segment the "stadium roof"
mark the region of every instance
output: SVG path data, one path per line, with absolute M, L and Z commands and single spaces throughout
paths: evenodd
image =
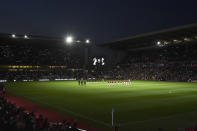
M 4 33 L 0 33 L 0 38 L 1 40 L 5 39 L 9 40 L 8 39 L 14 38 L 11 36 L 15 35 L 15 40 L 20 40 L 25 39 L 24 36 L 27 36 L 26 40 L 27 39 L 34 40 L 38 40 L 51 41 L 51 40 L 54 41 L 61 41 L 61 38 L 56 37 L 42 36 L 35 36 L 29 35 L 23 34 L 25 35 L 12 34 Z
M 45 40 L 60 40 L 60 38 L 56 37 L 45 36 L 31 35 L 26 35 L 31 39 Z M 12 38 L 12 36 L 13 34 L 6 33 L 0 33 L 0 38 Z M 24 39 L 24 36 L 27 34 L 22 35 L 20 34 L 14 34 L 15 35 L 16 35 L 16 38 L 20 39 Z
M 72 44 L 72 46 L 71 46 L 68 44 L 66 42 L 64 37 L 45 36 L 32 35 L 28 35 L 24 34 L 25 35 L 17 34 L 12 34 L 4 33 L 0 33 L 0 45 L 6 44 L 8 45 L 12 45 L 21 44 L 19 45 L 25 44 L 23 45 L 29 44 L 33 46 L 36 45 L 34 46 L 51 47 L 67 47 L 71 48 L 76 47 L 82 47 L 83 44 Z M 77 40 L 77 38 L 74 43 L 85 43 L 90 42 L 89 39 L 86 39 L 85 42 L 80 39 L 81 40 Z
M 157 45 L 157 42 L 161 42 L 160 41 L 166 44 L 170 43 L 171 44 L 177 43 L 181 41 L 182 42 L 187 39 L 187 41 L 192 40 L 197 40 L 197 23 L 193 23 L 195 24 L 186 25 L 179 27 L 157 31 L 149 33 L 142 34 L 131 37 L 129 37 L 113 41 L 109 42 L 104 42 L 106 43 L 99 44 L 99 46 L 111 48 L 116 49 L 129 49 L 127 50 L 141 48 L 152 47 Z
M 18 43 L 22 44 L 26 44 L 41 45 L 55 45 L 61 43 L 63 43 L 63 40 L 60 38 L 56 37 L 40 36 L 24 35 L 10 34 L 0 33 L 0 44 L 4 43 L 9 44 L 18 44 Z

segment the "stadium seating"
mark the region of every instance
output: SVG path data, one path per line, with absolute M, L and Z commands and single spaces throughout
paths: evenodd
M 69 67 L 75 67 L 75 65 L 76 65 L 80 66 L 78 58 L 75 56 L 76 57 L 71 56 L 69 52 L 68 52 L 63 49 L 53 48 L 48 47 L 44 48 L 40 48 L 39 46 L 25 45 L 14 45 L 6 44 L 0 46 L 0 60 L 3 61 L 3 64 L 12 65 L 66 65 Z
M 14 80 L 29 80 L 50 79 L 68 78 L 72 78 L 76 77 L 77 73 L 73 73 L 75 72 L 71 69 L 77 69 L 82 67 L 82 65 L 79 58 L 76 56 L 71 55 L 69 51 L 62 48 L 58 49 L 59 48 L 52 48 L 47 46 L 45 47 L 40 48 L 39 46 L 35 46 L 27 44 L 27 45 L 21 44 L 23 45 L 17 44 L 1 44 L 0 47 L 0 61 L 4 62 L 2 63 L 1 64 L 0 79 L 4 79 L 13 81 Z
M 79 131 L 81 130 L 77 129 L 77 123 L 73 123 L 71 126 L 71 123 L 67 122 L 66 120 L 61 123 L 53 123 L 49 122 L 47 118 L 43 118 L 42 115 L 39 115 L 39 117 L 35 117 L 37 116 L 32 112 L 33 113 L 25 113 L 23 108 L 17 108 L 15 105 L 8 102 L 7 102 L 5 98 L 1 97 L 0 98 L 0 129 L 2 130 L 9 131 L 7 130 L 13 131 L 11 130 L 22 131 Z
M 197 62 L 196 60 L 197 56 L 197 48 L 195 44 L 189 45 L 173 46 L 157 49 L 151 49 L 143 51 L 138 51 L 130 53 L 118 64 L 113 67 L 105 69 L 100 69 L 96 68 L 92 69 L 93 70 L 89 75 L 97 78 L 105 76 L 110 76 L 110 78 L 123 78 L 121 79 L 130 78 L 136 80 L 152 80 L 175 81 L 188 81 L 197 79 L 197 68 L 196 70 Z M 4 62 L 4 64 L 11 65 L 37 65 L 41 66 L 52 65 L 66 65 L 67 67 L 66 69 L 58 68 L 51 69 L 46 71 L 29 71 L 29 69 L 24 69 L 20 71 L 15 71 L 3 72 L 0 77 L 5 77 L 10 80 L 31 79 L 37 80 L 41 78 L 51 79 L 64 78 L 71 78 L 78 77 L 79 71 L 67 70 L 71 68 L 79 69 L 83 66 L 79 64 L 79 60 L 76 56 L 72 56 L 67 52 L 62 51 L 64 50 L 54 50 L 49 48 L 41 49 L 43 48 L 34 47 L 29 45 L 25 47 L 23 46 L 15 46 L 5 45 L 0 47 L 0 60 Z
M 188 81 L 197 80 L 197 49 L 197 45 L 193 44 L 188 44 L 190 45 L 182 45 L 170 46 L 159 48 L 140 51 L 135 51 L 128 54 L 121 62 L 110 69 L 105 70 L 96 72 L 95 74 L 100 75 L 107 75 L 111 77 L 113 79 L 127 79 L 129 78 L 133 80 L 149 80 L 170 81 Z

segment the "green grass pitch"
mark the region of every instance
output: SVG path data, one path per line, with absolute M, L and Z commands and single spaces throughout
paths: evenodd
M 23 82 L 7 83 L 7 92 L 26 99 L 45 107 L 64 114 L 105 131 L 111 130 L 111 114 L 112 106 L 115 110 L 114 117 L 115 124 L 120 124 L 121 131 L 126 131 L 130 130 L 139 131 L 149 130 L 153 131 L 162 126 L 166 130 L 174 130 L 178 127 L 188 127 L 196 125 L 197 121 L 197 83 L 175 82 L 167 82 L 145 81 L 133 81 L 131 86 L 110 86 L 105 82 L 87 82 L 87 85 L 82 87 L 78 85 L 78 81 L 52 81 L 50 82 Z

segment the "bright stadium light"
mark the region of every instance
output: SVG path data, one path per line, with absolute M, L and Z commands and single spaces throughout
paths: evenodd
M 86 39 L 85 43 L 89 44 L 90 42 L 90 40 L 88 39 Z
M 23 36 L 25 37 L 23 38 L 28 39 L 28 36 L 26 35 Z
M 161 45 L 161 42 L 159 41 L 158 40 L 157 45 Z
M 12 38 L 16 38 L 16 35 L 14 34 L 12 34 Z
M 66 43 L 71 44 L 69 43 L 73 43 L 73 37 L 72 36 L 68 36 L 67 38 L 66 36 Z

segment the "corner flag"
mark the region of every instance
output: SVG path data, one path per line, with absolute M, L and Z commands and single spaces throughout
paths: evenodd
M 112 108 L 112 127 L 114 124 L 114 112 L 115 112 L 114 108 Z

